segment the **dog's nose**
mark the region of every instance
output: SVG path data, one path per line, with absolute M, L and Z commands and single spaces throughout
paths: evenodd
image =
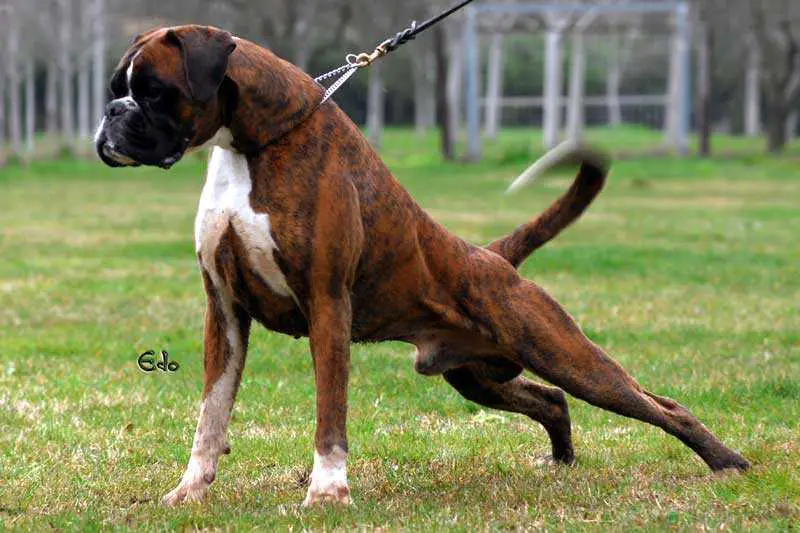
M 123 114 L 128 111 L 133 109 L 136 105 L 132 98 L 122 98 L 111 101 L 106 108 L 106 115 L 110 117 L 115 117 Z

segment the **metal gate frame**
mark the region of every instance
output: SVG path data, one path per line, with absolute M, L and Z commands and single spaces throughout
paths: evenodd
M 478 17 L 482 14 L 536 15 L 565 13 L 584 14 L 590 12 L 602 15 L 647 13 L 661 13 L 675 16 L 676 26 L 675 30 L 680 44 L 678 48 L 682 92 L 682 96 L 677 103 L 679 116 L 678 125 L 677 148 L 679 153 L 684 156 L 688 155 L 692 105 L 691 34 L 689 5 L 687 0 L 666 0 L 657 2 L 633 2 L 620 4 L 478 4 L 468 7 L 464 31 L 466 58 L 465 64 L 468 149 L 467 160 L 476 162 L 480 160 L 482 151 L 479 92 L 480 68 L 478 25 Z

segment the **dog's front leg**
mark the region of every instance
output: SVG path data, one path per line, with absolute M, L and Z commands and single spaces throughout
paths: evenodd
M 206 277 L 208 303 L 205 322 L 204 357 L 205 384 L 199 419 L 188 465 L 179 485 L 164 497 L 163 502 L 168 505 L 176 505 L 186 501 L 201 501 L 215 478 L 218 460 L 221 454 L 231 453 L 227 438 L 227 429 L 231 410 L 239 387 L 246 354 L 251 322 L 250 316 L 240 307 L 234 303 L 227 288 L 218 288 Z
M 326 297 L 315 299 L 311 307 L 310 341 L 315 370 L 317 411 L 314 462 L 309 488 L 304 503 L 305 507 L 319 503 L 350 503 L 350 493 L 346 474 L 347 446 L 346 424 L 351 320 L 352 311 L 349 297 L 346 290 L 340 298 Z

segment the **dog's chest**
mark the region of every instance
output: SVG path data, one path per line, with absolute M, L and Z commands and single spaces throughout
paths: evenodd
M 269 214 L 254 212 L 250 202 L 250 195 L 252 188 L 251 176 L 246 158 L 242 155 L 220 147 L 214 147 L 212 153 L 195 223 L 196 249 L 200 256 L 201 262 L 215 285 L 222 286 L 221 273 L 236 270 L 222 265 L 218 261 L 244 261 L 252 272 L 260 277 L 273 292 L 281 296 L 292 296 L 292 292 L 274 258 L 277 245 L 272 235 Z M 222 240 L 228 230 L 235 232 L 241 245 L 233 249 L 234 254 L 217 254 Z

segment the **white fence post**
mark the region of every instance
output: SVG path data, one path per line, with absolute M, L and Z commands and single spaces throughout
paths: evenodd
M 502 99 L 503 63 L 503 44 L 504 38 L 502 33 L 496 33 L 492 35 L 489 51 L 487 84 L 485 118 L 485 133 L 486 137 L 493 140 L 497 139 L 501 122 L 500 117 L 501 110 L 500 105 L 500 100 Z
M 572 45 L 570 83 L 568 111 L 568 138 L 572 140 L 578 140 L 582 137 L 585 123 L 584 101 L 585 91 L 586 51 L 583 30 L 579 29 L 572 35 Z
M 481 158 L 480 120 L 479 99 L 479 55 L 476 14 L 474 8 L 468 8 L 466 27 L 466 79 L 468 146 L 467 159 L 471 162 L 478 162 Z
M 559 23 L 548 28 L 546 38 L 544 96 L 545 101 L 544 110 L 544 147 L 551 150 L 558 144 L 562 113 L 561 104 L 562 82 L 562 28 Z

